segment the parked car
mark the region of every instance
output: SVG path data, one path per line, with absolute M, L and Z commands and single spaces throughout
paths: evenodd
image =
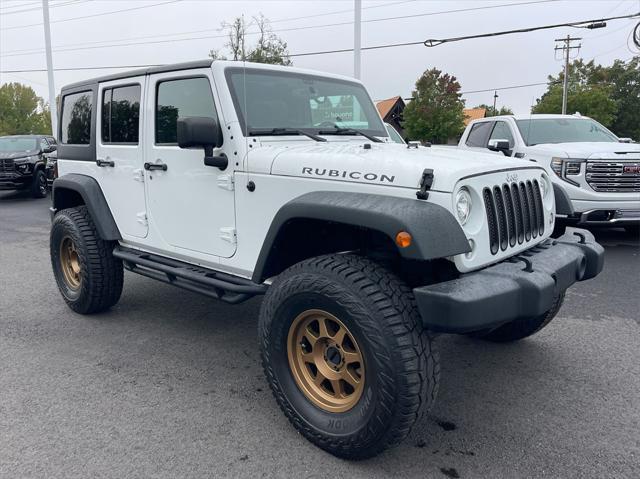
M 50 252 L 53 272 L 62 297 L 73 311 L 90 315 L 117 304 L 123 288 L 123 269 L 233 304 L 264 294 L 258 323 L 263 369 L 277 402 L 294 427 L 311 442 L 337 456 L 356 459 L 373 456 L 405 439 L 416 420 L 433 405 L 438 388 L 440 367 L 432 332 L 470 334 L 488 341 L 516 341 L 537 333 L 555 317 L 571 284 L 597 276 L 603 267 L 604 250 L 588 231 L 576 229 L 552 242 L 554 198 L 548 173 L 537 163 L 513 160 L 509 163 L 490 154 L 388 143 L 388 133 L 363 84 L 351 78 L 290 67 L 210 60 L 156 67 L 79 82 L 62 88 L 59 128 L 58 177 L 53 183 Z M 512 204 L 509 192 L 520 192 Z
M 52 189 L 53 181 L 58 177 L 57 164 L 57 150 L 47 155 L 47 159 L 45 169 L 45 173 L 47 184 L 48 189 Z
M 405 140 L 402 137 L 398 132 L 392 125 L 388 123 L 384 123 L 385 128 L 389 136 L 393 142 L 401 144 L 406 144 Z
M 32 196 L 36 198 L 46 197 L 47 192 L 47 181 L 45 171 L 47 156 L 56 150 L 57 146 L 54 138 L 50 136 L 36 135 L 16 135 L 0 137 L 0 190 L 20 190 L 29 189 Z
M 637 235 L 640 222 L 640 144 L 630 143 L 630 139 L 620 139 L 601 124 L 590 118 L 578 115 L 550 115 L 534 114 L 521 116 L 496 116 L 473 121 L 467 127 L 459 143 L 459 148 L 481 151 L 492 151 L 496 154 L 537 162 L 549 172 L 557 192 L 556 205 L 558 216 L 566 222 L 583 225 L 620 225 Z

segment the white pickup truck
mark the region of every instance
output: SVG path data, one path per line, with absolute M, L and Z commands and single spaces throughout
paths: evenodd
M 473 121 L 467 127 L 459 142 L 459 148 L 494 152 L 501 155 L 537 162 L 547 170 L 554 184 L 557 214 L 569 222 L 585 225 L 621 225 L 637 236 L 640 223 L 640 144 L 631 143 L 629 139 L 621 139 L 593 119 L 578 115 L 535 114 L 523 116 L 496 116 Z

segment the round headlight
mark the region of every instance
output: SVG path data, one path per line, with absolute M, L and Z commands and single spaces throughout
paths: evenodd
M 468 221 L 471 211 L 472 206 L 472 202 L 471 197 L 468 191 L 464 188 L 459 190 L 456 196 L 455 203 L 456 214 L 459 221 L 462 226 Z

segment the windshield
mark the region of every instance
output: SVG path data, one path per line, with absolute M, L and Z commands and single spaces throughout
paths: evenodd
M 385 123 L 385 126 L 389 135 L 389 136 L 393 142 L 398 143 L 404 144 L 405 142 L 397 131 L 390 125 Z
M 33 138 L 16 138 L 7 137 L 3 138 L 0 138 L 0 151 L 7 152 L 22 152 L 33 151 L 37 149 L 37 140 Z
M 516 120 L 517 125 L 524 140 L 527 146 L 532 146 L 538 144 L 565 143 L 566 142 L 618 142 L 617 138 L 603 126 L 597 122 L 590 119 L 568 118 L 547 118 L 543 119 L 536 119 Z
M 356 129 L 370 135 L 386 137 L 387 133 L 367 92 L 360 84 L 347 81 L 283 71 L 272 71 L 256 69 L 231 68 L 226 71 L 227 80 L 244 134 L 247 135 L 247 131 L 280 128 L 288 128 L 308 131 L 312 133 L 327 129 L 344 128 Z

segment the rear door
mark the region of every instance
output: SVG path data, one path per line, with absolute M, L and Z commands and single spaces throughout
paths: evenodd
M 120 232 L 125 235 L 143 238 L 148 234 L 143 168 L 144 154 L 142 138 L 141 105 L 144 101 L 145 77 L 141 76 L 100 84 L 98 91 L 98 104 L 96 138 L 96 157 L 98 166 L 95 173 Z

